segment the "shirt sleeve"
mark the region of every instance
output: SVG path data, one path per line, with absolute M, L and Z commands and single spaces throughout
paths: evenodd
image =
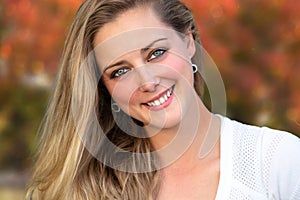
M 274 149 L 272 154 L 268 153 L 273 157 L 269 160 L 270 162 L 270 171 L 269 184 L 268 189 L 270 198 L 278 200 L 300 200 L 300 139 L 292 134 L 286 132 L 269 129 L 264 129 L 267 133 L 269 139 L 274 140 L 268 143 L 274 146 L 269 146 L 269 149 Z

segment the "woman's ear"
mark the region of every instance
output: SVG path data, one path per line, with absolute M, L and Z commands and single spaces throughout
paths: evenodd
M 187 43 L 187 47 L 189 55 L 189 56 L 191 59 L 194 55 L 196 51 L 195 42 L 191 31 L 189 31 L 186 35 Z

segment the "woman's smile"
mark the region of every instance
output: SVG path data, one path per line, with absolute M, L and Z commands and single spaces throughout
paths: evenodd
M 175 86 L 176 85 L 174 85 L 170 87 L 170 88 L 163 92 L 155 96 L 150 100 L 146 103 L 142 103 L 149 109 L 155 111 L 160 110 L 166 108 L 171 104 L 174 97 L 174 93 L 173 93 Z

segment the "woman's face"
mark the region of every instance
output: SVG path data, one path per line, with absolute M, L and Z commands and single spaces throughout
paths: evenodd
M 169 26 L 161 22 L 156 14 L 149 8 L 136 8 L 125 12 L 119 16 L 113 21 L 103 26 L 96 35 L 94 43 L 96 59 L 102 73 L 102 79 L 104 84 L 114 100 L 124 112 L 147 125 L 162 128 L 170 128 L 178 125 L 192 104 L 194 94 L 193 83 L 193 76 L 191 62 L 191 58 L 195 52 L 194 42 L 190 33 L 180 35 Z

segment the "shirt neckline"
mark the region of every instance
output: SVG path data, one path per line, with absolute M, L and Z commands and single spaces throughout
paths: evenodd
M 228 188 L 230 188 L 230 178 L 232 175 L 232 164 L 231 166 L 232 160 L 232 145 L 231 141 L 232 133 L 232 128 L 229 122 L 230 122 L 229 119 L 220 115 L 216 114 L 216 116 L 220 118 L 221 122 L 220 135 L 220 174 L 218 186 L 216 195 L 215 200 L 218 200 L 227 199 L 229 192 Z

